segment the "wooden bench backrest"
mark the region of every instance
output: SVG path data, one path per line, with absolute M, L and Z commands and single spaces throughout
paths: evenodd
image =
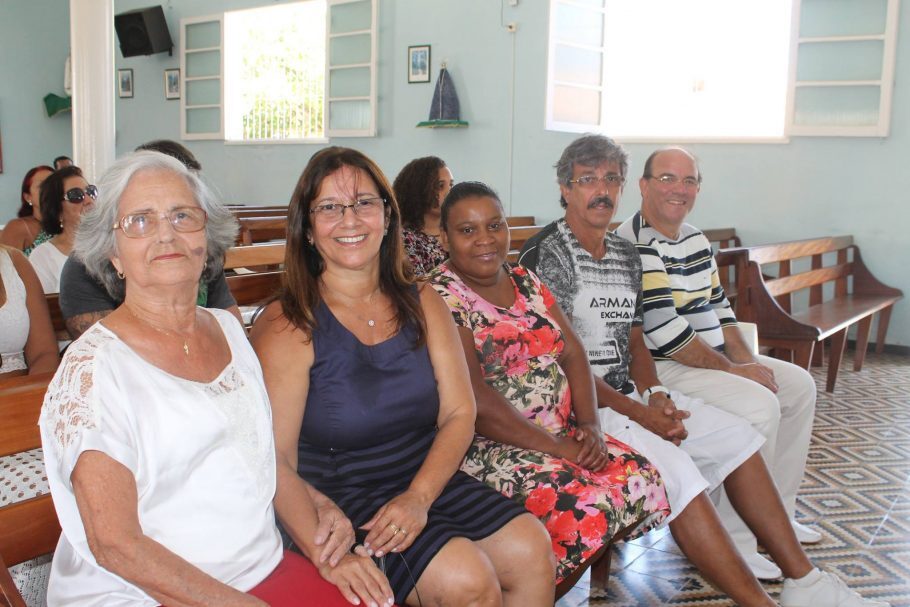
M 226 279 L 229 288 L 239 306 L 247 306 L 258 305 L 276 293 L 281 283 L 281 278 L 285 271 L 269 271 L 249 274 L 241 274 L 229 276 Z
M 60 306 L 58 293 L 44 295 L 46 300 L 50 314 L 54 331 L 59 335 L 63 332 L 68 336 L 66 330 L 65 321 Z
M 7 567 L 53 551 L 60 534 L 60 528 L 50 495 L 45 495 L 0 508 L 0 556 Z M 43 374 L 10 378 L 0 381 L 0 438 L 0 455 L 9 455 L 41 447 L 40 435 L 37 423 L 47 386 L 53 374 Z M 17 605 L 13 599 L 10 604 Z
M 848 292 L 848 279 L 854 272 L 854 264 L 850 257 L 849 252 L 854 249 L 852 236 L 839 236 L 795 241 L 744 248 L 749 261 L 760 267 L 769 264 L 777 264 L 776 276 L 764 278 L 764 287 L 770 295 L 775 298 L 785 311 L 792 312 L 791 294 L 804 289 L 809 289 L 809 305 L 817 305 L 823 302 L 823 284 L 834 281 L 834 292 L 836 297 L 845 296 Z M 811 258 L 811 269 L 794 273 L 792 261 L 807 257 Z M 834 264 L 825 266 L 824 254 L 836 252 L 836 260 Z
M 229 207 L 235 218 L 273 216 L 288 216 L 288 206 L 283 206 L 277 205 L 275 206 L 251 207 L 240 206 L 234 207 Z
M 259 216 L 238 218 L 240 228 L 237 238 L 237 244 L 246 245 L 274 240 L 286 239 L 287 235 L 287 216 Z
M 226 252 L 224 268 L 228 270 L 237 268 L 261 266 L 276 266 L 284 262 L 285 248 L 284 241 L 271 243 L 255 244 L 248 246 L 238 246 L 232 247 Z
M 536 220 L 534 216 L 507 216 L 506 220 L 510 228 L 525 226 L 532 226 L 536 224 Z

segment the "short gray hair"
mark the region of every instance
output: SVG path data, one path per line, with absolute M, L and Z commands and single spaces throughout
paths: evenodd
M 587 134 L 575 140 L 565 148 L 560 158 L 554 166 L 557 172 L 557 181 L 560 185 L 571 186 L 570 182 L 576 165 L 595 166 L 608 162 L 613 162 L 619 165 L 621 177 L 625 178 L 628 172 L 629 162 L 629 156 L 625 149 L 611 138 L 596 134 Z M 567 203 L 561 195 L 560 202 L 564 209 Z
M 205 232 L 207 244 L 207 257 L 201 280 L 207 281 L 223 271 L 223 257 L 226 250 L 234 244 L 238 228 L 237 222 L 230 211 L 196 173 L 174 158 L 158 152 L 142 151 L 128 154 L 115 162 L 104 174 L 98 183 L 99 194 L 97 199 L 89 210 L 85 212 L 76 233 L 74 249 L 76 255 L 84 264 L 89 274 L 101 282 L 113 299 L 123 300 L 126 286 L 109 259 L 116 254 L 116 241 L 113 229 L 119 218 L 119 203 L 133 177 L 144 171 L 167 171 L 184 179 L 198 204 L 208 214 Z

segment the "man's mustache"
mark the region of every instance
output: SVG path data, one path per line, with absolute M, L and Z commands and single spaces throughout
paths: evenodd
M 614 201 L 608 195 L 604 195 L 593 200 L 589 203 L 587 208 L 593 208 L 602 204 L 607 206 L 610 209 L 614 209 L 615 205 Z

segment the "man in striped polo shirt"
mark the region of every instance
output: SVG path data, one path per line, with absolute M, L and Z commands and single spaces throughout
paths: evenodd
M 653 153 L 646 162 L 639 184 L 642 197 L 641 210 L 622 224 L 615 232 L 635 244 L 641 257 L 645 340 L 656 363 L 658 375 L 665 385 L 710 403 L 715 407 L 747 419 L 766 439 L 762 452 L 776 482 L 788 513 L 793 519 L 797 492 L 804 473 L 815 406 L 816 390 L 813 378 L 800 367 L 773 358 L 753 355 L 737 327 L 736 318 L 720 284 L 711 246 L 702 232 L 684 221 L 694 206 L 702 179 L 695 156 L 681 148 L 667 148 Z M 741 551 L 748 554 L 756 539 L 742 526 L 736 530 L 727 526 Z M 819 542 L 821 534 L 793 520 L 798 538 L 805 543 Z M 719 509 L 723 515 L 729 504 L 722 503 Z

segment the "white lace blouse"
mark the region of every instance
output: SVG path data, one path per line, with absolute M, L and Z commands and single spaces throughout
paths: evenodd
M 212 383 L 200 383 L 178 378 L 147 362 L 99 322 L 71 345 L 47 392 L 39 422 L 49 484 L 63 532 L 54 555 L 48 592 L 48 605 L 89 606 L 158 605 L 140 589 L 98 565 L 88 547 L 70 479 L 81 452 L 98 450 L 124 465 L 135 477 L 139 497 L 138 514 L 143 533 L 215 578 L 244 592 L 263 580 L 281 561 L 282 545 L 274 520 L 272 501 L 275 489 L 275 461 L 270 409 L 259 363 L 238 321 L 227 311 L 212 309 L 231 349 L 232 360 Z

